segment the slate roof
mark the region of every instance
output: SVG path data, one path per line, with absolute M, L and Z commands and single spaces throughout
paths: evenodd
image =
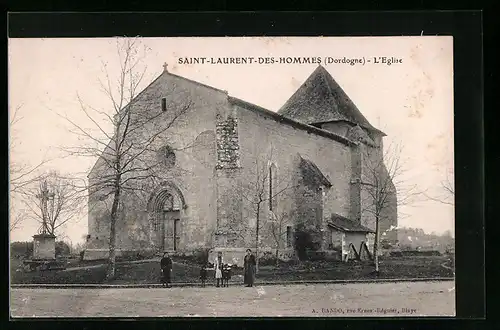
M 318 186 L 322 185 L 326 187 L 331 187 L 332 185 L 331 183 L 321 171 L 312 161 L 306 159 L 299 155 L 300 161 L 299 167 L 301 171 L 302 175 L 305 180 Z
M 308 124 L 321 123 L 333 121 L 346 121 L 355 124 L 372 131 L 386 135 L 371 125 L 344 91 L 323 66 L 319 65 L 315 70 L 299 88 L 281 108 L 277 113 L 290 118 Z
M 355 232 L 374 233 L 374 231 L 355 222 L 354 221 L 340 215 L 336 214 L 332 214 L 331 218 L 328 222 L 328 226 L 346 232 Z

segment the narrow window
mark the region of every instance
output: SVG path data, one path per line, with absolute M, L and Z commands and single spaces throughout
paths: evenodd
M 292 245 L 292 228 L 291 226 L 287 226 L 286 231 L 286 245 L 287 247 L 291 247 Z
M 162 107 L 162 111 L 166 111 L 167 109 L 166 98 L 162 98 L 161 103 Z

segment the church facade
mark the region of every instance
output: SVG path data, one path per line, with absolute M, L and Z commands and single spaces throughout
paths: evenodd
M 156 120 L 162 120 L 162 111 L 167 117 L 170 105 L 190 103 L 189 109 L 164 132 L 159 133 L 156 143 L 142 156 L 142 162 L 148 164 L 160 161 L 155 174 L 158 180 L 145 180 L 138 183 L 141 189 L 122 192 L 116 231 L 117 255 L 144 251 L 188 253 L 201 249 L 210 249 L 212 253 L 224 251 L 225 259 L 240 264 L 246 248 L 276 254 L 285 259 L 295 257 L 300 242 L 306 240 L 310 248 L 329 254 L 361 253 L 364 249 L 372 252 L 376 213 L 379 217 L 379 231 L 390 238 L 390 228 L 397 225 L 397 197 L 392 181 L 388 201 L 381 212 L 372 212 L 375 202 L 366 178 L 373 172 L 366 164 L 383 163 L 382 140 L 385 134 L 371 125 L 323 66 L 319 66 L 277 113 L 231 96 L 226 92 L 165 71 L 132 101 L 137 109 L 160 113 Z M 89 195 L 88 235 L 85 259 L 98 259 L 107 257 L 109 242 L 110 197 L 93 190 Z M 103 176 L 103 161 L 99 160 L 88 175 L 90 186 Z M 375 172 L 383 179 L 391 179 L 383 166 Z M 145 130 L 154 129 L 154 125 L 144 125 Z

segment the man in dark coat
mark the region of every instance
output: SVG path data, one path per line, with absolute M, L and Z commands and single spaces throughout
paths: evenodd
M 250 249 L 247 249 L 246 254 L 244 258 L 244 284 L 248 287 L 252 287 L 254 283 L 255 280 L 256 264 L 255 256 L 252 254 Z
M 161 281 L 163 286 L 170 287 L 171 279 L 172 263 L 172 259 L 167 255 L 169 254 L 165 252 L 162 259 L 160 263 L 162 275 Z

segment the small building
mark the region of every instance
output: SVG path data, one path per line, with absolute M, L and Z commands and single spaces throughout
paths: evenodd
M 327 222 L 329 230 L 329 249 L 337 251 L 341 254 L 343 261 L 347 255 L 349 259 L 372 259 L 372 252 L 370 249 L 371 244 L 375 231 L 338 214 L 332 214 L 331 219 Z

